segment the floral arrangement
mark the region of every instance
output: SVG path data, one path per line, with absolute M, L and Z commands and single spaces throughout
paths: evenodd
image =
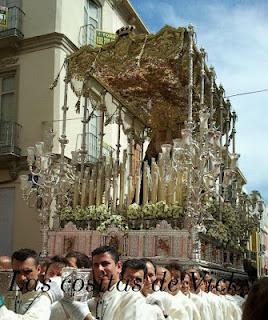
M 228 229 L 223 223 L 218 221 L 214 221 L 208 228 L 206 232 L 207 235 L 226 244 L 228 241 L 229 240 L 228 235 Z
M 167 205 L 165 201 L 160 201 L 156 203 L 148 203 L 146 204 L 142 207 L 135 203 L 128 206 L 126 213 L 126 217 L 129 219 L 133 219 L 154 218 L 158 219 L 173 218 L 178 218 L 183 216 L 183 208 L 177 204 Z
M 236 207 L 233 206 L 229 203 L 224 203 L 221 208 L 222 222 L 219 221 L 219 216 L 220 208 L 218 202 L 214 201 L 208 205 L 207 209 L 210 214 L 214 217 L 215 221 L 211 224 L 206 226 L 207 230 L 206 234 L 220 241 L 225 244 L 227 244 L 233 248 L 241 250 L 241 248 L 238 244 L 239 240 L 247 238 L 258 226 L 258 222 L 255 216 L 251 216 L 248 212 L 239 212 Z
M 118 228 L 120 230 L 124 232 L 128 230 L 128 226 L 125 222 L 122 216 L 114 214 L 115 215 L 112 215 L 106 220 L 101 223 L 100 226 L 97 227 L 97 231 L 98 231 L 102 232 L 106 230 L 113 225 L 114 226 Z
M 87 220 L 93 220 L 102 221 L 108 218 L 109 216 L 109 210 L 107 206 L 105 205 L 101 205 L 97 207 L 95 206 L 91 206 L 84 208 L 79 207 L 81 206 L 74 207 L 76 208 L 67 207 L 62 209 L 59 213 L 60 220 L 72 220 L 76 221 Z
M 143 217 L 143 211 L 140 205 L 136 204 L 138 203 L 134 203 L 130 205 L 129 205 L 126 212 L 126 217 L 129 219 L 142 219 Z

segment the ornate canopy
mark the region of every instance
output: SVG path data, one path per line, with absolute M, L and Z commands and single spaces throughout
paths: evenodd
M 176 29 L 166 25 L 157 34 L 139 35 L 131 33 L 119 37 L 113 42 L 108 44 L 101 48 L 83 47 L 69 57 L 69 64 L 71 77 L 78 80 L 86 80 L 89 75 L 94 78 L 116 98 L 136 117 L 140 119 L 152 130 L 170 130 L 172 138 L 180 136 L 180 130 L 187 118 L 188 86 L 189 35 L 186 28 L 180 27 Z M 194 45 L 194 58 L 193 116 L 195 120 L 198 114 L 200 101 L 201 66 L 201 53 Z M 211 72 L 206 66 L 205 97 L 205 104 L 209 105 Z M 219 101 L 218 89 L 215 85 L 214 102 Z M 88 95 L 88 91 L 84 90 L 83 95 Z

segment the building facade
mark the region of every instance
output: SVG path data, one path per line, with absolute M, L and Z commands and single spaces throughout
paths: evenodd
M 52 129 L 57 138 L 62 130 L 62 108 L 64 96 L 64 82 L 65 70 L 60 71 L 67 56 L 82 46 L 87 44 L 95 46 L 97 40 L 101 43 L 112 37 L 116 30 L 125 25 L 135 25 L 137 33 L 148 33 L 147 29 L 131 5 L 129 1 L 107 0 L 80 0 L 76 1 L 68 0 L 1 0 L 0 53 L 0 255 L 7 254 L 20 247 L 29 247 L 39 250 L 40 246 L 39 221 L 36 209 L 29 208 L 26 203 L 22 200 L 18 176 L 27 170 L 26 159 L 27 147 L 43 140 L 48 131 Z M 74 106 L 76 101 L 75 95 L 70 91 L 68 98 L 68 122 L 66 135 L 69 140 L 66 150 L 66 155 L 70 156 L 71 150 L 78 149 L 81 142 L 81 115 L 76 113 Z M 88 125 L 87 146 L 91 157 L 96 157 L 98 152 L 96 145 L 98 130 L 98 119 L 97 114 Z M 53 90 L 49 88 L 59 73 L 59 79 L 58 84 Z M 55 138 L 53 150 L 57 155 L 60 147 L 58 142 Z M 113 142 L 111 138 L 105 145 L 108 149 Z M 105 31 L 106 35 L 100 32 L 96 39 L 96 30 Z M 106 136 L 112 137 L 112 127 Z

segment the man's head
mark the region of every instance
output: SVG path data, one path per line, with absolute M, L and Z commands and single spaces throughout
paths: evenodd
M 91 267 L 91 263 L 89 257 L 86 255 L 80 252 L 76 251 L 70 251 L 72 252 L 68 252 L 65 257 L 68 261 L 70 266 L 76 268 L 89 268 Z
M 49 262 L 48 262 L 46 271 L 45 272 L 45 279 L 49 279 L 56 276 L 61 276 L 62 270 L 65 267 L 69 266 L 69 264 L 68 260 L 64 257 L 56 255 L 57 256 L 52 257 Z
M 191 291 L 197 293 L 201 290 L 201 291 L 205 291 L 206 284 L 205 283 L 202 279 L 202 275 L 200 271 L 196 268 L 190 267 L 192 268 L 188 268 L 186 271 L 189 275 L 191 279 L 190 280 Z
M 39 257 L 37 253 L 33 250 L 29 249 L 21 249 L 13 253 L 11 260 L 12 260 L 12 268 L 15 274 L 15 279 L 17 284 L 23 292 L 34 290 L 35 287 L 38 280 L 39 272 L 40 274 L 41 268 L 39 262 Z
M 190 275 L 186 272 L 182 272 L 181 277 L 182 280 L 181 291 L 186 295 L 190 293 L 191 285 L 191 279 Z
M 140 259 L 129 259 L 123 263 L 122 268 L 121 275 L 123 282 L 127 283 L 130 287 L 134 288 L 138 291 L 142 289 L 144 284 L 144 281 L 147 276 L 147 269 L 145 261 L 144 261 Z
M 164 268 L 168 269 L 171 274 L 172 277 L 171 282 L 172 280 L 172 285 L 173 289 L 172 290 L 172 294 L 175 295 L 180 289 L 181 291 L 181 276 L 182 270 L 180 265 L 176 262 L 173 262 L 171 263 Z
M 156 266 L 151 260 L 147 259 L 142 259 L 146 264 L 147 272 L 147 276 L 145 279 L 142 291 L 143 295 L 146 296 L 154 291 L 152 286 L 155 281 L 156 283 Z
M 221 295 L 226 295 L 227 293 L 228 288 L 229 284 L 229 281 L 221 280 L 219 283 L 219 290 Z
M 158 285 L 162 291 L 165 291 L 171 293 L 169 289 L 169 286 L 171 282 L 172 278 L 170 271 L 164 267 L 158 266 L 157 265 L 156 272 L 156 276 L 158 281 Z
M 11 269 L 11 258 L 8 256 L 0 256 L 0 269 Z
M 219 295 L 219 291 L 217 286 L 218 286 L 217 278 L 213 276 L 211 276 L 211 278 L 207 286 L 208 291 L 209 291 L 214 294 L 217 295 Z
M 100 292 L 109 289 L 107 288 L 112 286 L 120 280 L 120 275 L 122 264 L 119 260 L 119 255 L 113 247 L 109 246 L 103 246 L 95 249 L 92 253 L 92 264 L 93 276 L 95 281 L 99 287 Z

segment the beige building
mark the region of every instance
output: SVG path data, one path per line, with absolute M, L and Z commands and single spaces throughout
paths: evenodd
M 29 247 L 40 250 L 40 240 L 38 214 L 36 210 L 28 207 L 21 194 L 18 176 L 27 170 L 26 161 L 27 147 L 41 141 L 48 129 L 52 128 L 56 135 L 54 142 L 54 152 L 59 154 L 59 145 L 57 138 L 61 131 L 62 117 L 62 110 L 64 95 L 64 69 L 60 74 L 58 85 L 51 91 L 50 87 L 62 67 L 65 57 L 87 43 L 95 47 L 96 41 L 96 29 L 111 33 L 125 25 L 135 25 L 137 33 L 148 33 L 147 29 L 133 8 L 128 0 L 0 0 L 0 255 L 9 254 L 15 249 L 22 247 Z M 70 157 L 70 151 L 79 148 L 82 130 L 81 121 L 81 115 L 76 113 L 74 106 L 77 99 L 69 89 L 68 103 L 69 109 L 67 116 L 67 137 L 69 141 L 66 150 L 66 155 Z M 98 128 L 98 118 L 94 117 L 89 124 L 87 145 L 91 157 L 95 158 L 97 151 L 96 145 Z M 107 131 L 105 143 L 107 147 L 114 147 L 116 142 L 112 134 L 115 129 L 112 125 Z

